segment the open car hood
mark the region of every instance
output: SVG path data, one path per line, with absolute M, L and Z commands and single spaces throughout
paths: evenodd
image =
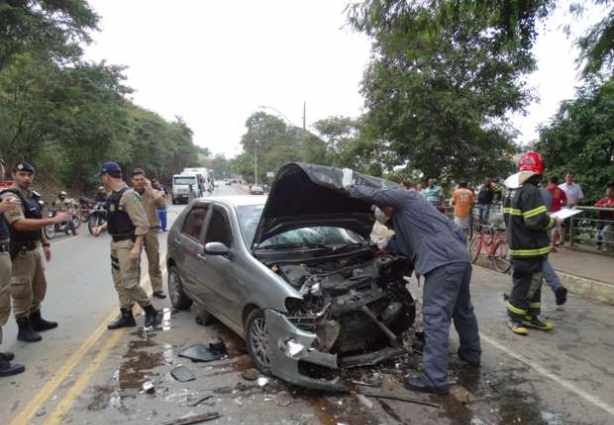
M 355 232 L 368 240 L 375 219 L 369 203 L 350 197 L 342 184 L 343 170 L 339 168 L 303 163 L 289 163 L 280 168 L 272 185 L 255 234 L 252 247 L 254 248 L 267 239 L 283 232 L 302 227 L 321 226 L 341 227 Z M 399 187 L 395 182 L 354 172 L 354 183 L 378 188 Z

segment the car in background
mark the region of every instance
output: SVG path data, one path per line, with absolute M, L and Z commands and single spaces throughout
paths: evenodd
M 375 220 L 370 204 L 347 196 L 341 187 L 342 169 L 305 164 L 286 164 L 279 172 L 268 197 L 242 196 L 216 196 L 194 200 L 180 214 L 169 231 L 167 259 L 169 297 L 174 308 L 181 310 L 195 304 L 199 310 L 214 316 L 245 340 L 248 352 L 254 364 L 262 373 L 274 375 L 290 383 L 318 390 L 343 391 L 348 388 L 340 371 L 347 367 L 378 364 L 408 353 L 402 342 L 415 321 L 415 304 L 404 277 L 412 274 L 412 263 L 406 258 L 382 253 L 368 240 Z M 382 187 L 392 183 L 369 176 L 371 182 Z
M 249 191 L 250 195 L 264 195 L 264 190 L 262 186 L 258 186 L 254 185 L 253 187 L 252 185 Z

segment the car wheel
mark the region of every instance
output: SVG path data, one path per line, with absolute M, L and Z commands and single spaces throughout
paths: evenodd
M 193 301 L 188 297 L 184 291 L 180 276 L 178 271 L 175 266 L 171 266 L 168 273 L 168 291 L 172 306 L 177 309 L 182 310 L 188 309 L 192 305 Z
M 270 347 L 268 331 L 265 315 L 263 311 L 256 309 L 250 313 L 246 321 L 246 340 L 248 352 L 257 369 L 261 372 L 268 375 L 271 374 L 271 364 Z

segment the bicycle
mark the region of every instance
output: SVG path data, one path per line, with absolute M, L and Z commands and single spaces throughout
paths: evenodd
M 502 273 L 507 273 L 511 268 L 511 264 L 508 259 L 508 251 L 505 236 L 492 227 L 484 226 L 482 228 L 475 238 L 471 241 L 469 250 L 470 252 L 472 263 L 476 262 L 484 247 L 488 259 L 492 261 L 496 270 Z

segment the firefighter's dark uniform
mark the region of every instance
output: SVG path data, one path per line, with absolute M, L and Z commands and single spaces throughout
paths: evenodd
M 542 265 L 550 250 L 550 243 L 547 231 L 555 225 L 555 220 L 548 215 L 546 207 L 537 185 L 541 176 L 537 175 L 530 178 L 519 188 L 510 191 L 506 198 L 503 212 L 507 228 L 507 243 L 513 269 L 512 275 L 513 287 L 507 306 L 508 317 L 514 321 L 525 323 L 541 314 Z

